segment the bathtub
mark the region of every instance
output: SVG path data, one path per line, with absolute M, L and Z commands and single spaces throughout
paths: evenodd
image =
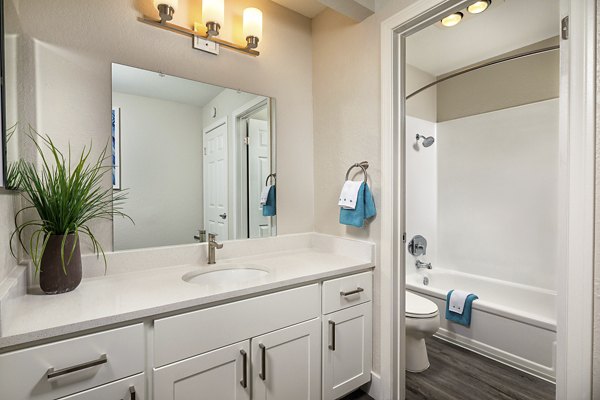
M 441 327 L 436 336 L 466 348 L 550 381 L 555 381 L 556 351 L 556 293 L 553 291 L 434 267 L 433 270 L 415 272 L 407 275 L 406 288 L 435 302 L 439 306 Z M 445 306 L 447 292 L 453 289 L 463 290 L 477 294 L 480 298 L 473 303 L 471 327 L 466 327 L 449 322 L 445 318 Z

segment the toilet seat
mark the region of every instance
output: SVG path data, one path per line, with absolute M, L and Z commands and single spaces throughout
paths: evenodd
M 431 318 L 435 317 L 439 314 L 438 307 L 434 302 L 426 298 L 413 293 L 406 290 L 405 295 L 405 314 L 406 318 L 411 318 L 420 319 Z

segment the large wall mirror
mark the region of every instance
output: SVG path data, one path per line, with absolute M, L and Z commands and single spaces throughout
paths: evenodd
M 112 146 L 106 164 L 112 171 L 113 193 L 126 193 L 127 197 L 123 210 L 135 223 L 119 217 L 110 222 L 98 220 L 93 226 L 105 250 L 120 250 L 190 244 L 205 241 L 209 233 L 217 234 L 219 241 L 265 237 L 277 234 L 275 201 L 276 169 L 274 122 L 275 104 L 273 98 L 165 74 L 140 65 L 135 67 L 113 63 L 114 59 L 124 57 L 117 52 L 99 55 L 96 49 L 89 54 L 74 45 L 56 47 L 51 32 L 34 32 L 32 13 L 35 5 L 26 6 L 14 0 L 0 0 L 4 24 L 2 47 L 4 55 L 4 90 L 6 97 L 2 109 L 5 120 L 1 145 L 6 154 L 0 164 L 8 171 L 7 187 L 11 188 L 11 167 L 19 160 L 39 161 L 28 134 L 30 127 L 55 140 L 60 150 L 67 152 L 69 147 L 76 154 L 91 144 L 98 153 L 104 145 Z M 106 186 L 111 185 L 110 176 L 106 176 Z
M 264 206 L 264 188 L 275 184 L 274 134 L 271 121 L 272 103 L 271 98 L 123 65 L 112 64 L 112 100 L 113 184 L 115 192 L 127 188 L 128 198 L 123 211 L 134 219 L 135 225 L 125 219 L 115 219 L 114 224 L 114 249 L 119 250 L 191 243 L 205 240 L 205 233 L 216 233 L 220 240 L 254 238 L 274 235 L 276 231 L 276 217 L 272 215 L 274 210 Z

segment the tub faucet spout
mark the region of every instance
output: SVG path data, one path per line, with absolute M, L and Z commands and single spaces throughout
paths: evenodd
M 432 264 L 430 263 L 425 263 L 419 260 L 417 260 L 415 264 L 418 270 L 419 269 L 427 269 L 431 270 L 432 268 Z

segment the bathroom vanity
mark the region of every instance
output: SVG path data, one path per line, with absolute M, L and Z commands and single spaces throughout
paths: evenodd
M 10 293 L 1 301 L 0 364 L 0 385 L 3 399 L 186 399 L 190 398 L 227 399 L 337 399 L 371 380 L 373 253 L 373 244 L 315 234 L 307 234 L 226 243 L 231 255 L 253 248 L 255 255 L 221 260 L 216 266 L 196 265 L 165 266 L 142 271 L 143 260 L 152 257 L 157 263 L 169 259 L 169 253 L 179 252 L 179 257 L 201 260 L 206 251 L 206 245 L 156 249 L 141 251 L 137 263 L 131 253 L 110 254 L 115 270 L 113 274 L 85 279 L 76 291 L 59 297 L 18 293 L 19 279 L 15 279 Z

